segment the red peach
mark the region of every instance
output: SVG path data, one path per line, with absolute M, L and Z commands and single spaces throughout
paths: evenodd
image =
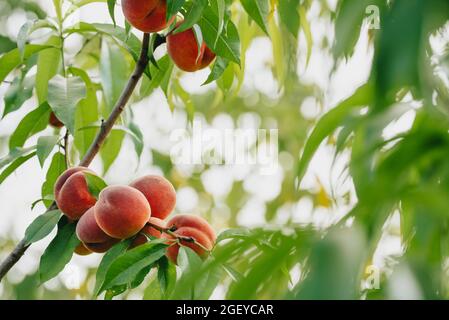
M 90 208 L 97 202 L 94 196 L 90 194 L 84 174 L 84 172 L 94 173 L 86 167 L 75 167 L 67 170 L 59 176 L 55 184 L 54 190 L 55 200 L 58 207 L 70 220 L 77 220 Z
M 140 232 L 138 236 L 135 238 L 130 247 L 131 248 L 133 248 L 139 246 L 148 242 L 148 240 L 147 236 L 151 236 L 157 238 L 161 238 L 162 236 L 162 232 L 157 229 L 156 229 L 150 225 L 146 225 Z M 157 218 L 151 217 L 148 222 L 153 225 L 157 226 L 159 228 L 164 229 L 165 227 L 165 222 L 162 220 Z
M 114 238 L 119 239 L 126 239 L 136 234 L 145 226 L 151 215 L 151 209 L 149 204 L 144 195 L 136 189 L 128 186 L 108 186 L 100 192 L 98 201 L 94 208 L 95 218 L 99 226 L 105 233 Z
M 172 218 L 167 224 L 167 228 L 173 231 L 175 235 L 193 239 L 196 243 L 189 241 L 183 240 L 179 243 L 183 246 L 189 247 L 202 257 L 206 257 L 207 251 L 211 251 L 215 243 L 216 237 L 215 232 L 206 220 L 198 216 L 190 215 L 180 215 Z M 179 250 L 179 244 L 172 244 L 167 250 L 167 257 L 174 263 L 176 263 Z M 163 234 L 163 237 L 167 239 L 175 239 L 172 235 Z
M 167 7 L 167 0 L 122 0 L 122 10 L 127 21 L 133 26 L 143 32 L 151 33 L 152 32 L 158 32 L 164 29 L 174 21 L 175 17 L 172 17 L 168 22 L 166 21 Z
M 50 115 L 49 120 L 49 124 L 54 127 L 56 128 L 60 128 L 64 126 L 64 124 L 58 119 L 54 113 L 55 112 L 51 112 Z
M 83 245 L 91 251 L 97 253 L 103 253 L 107 252 L 110 248 L 120 241 L 119 239 L 111 239 L 111 240 L 101 243 L 93 243 L 85 244 Z
M 198 50 L 198 44 L 193 29 L 189 29 L 182 32 L 174 34 L 172 31 L 167 37 L 167 49 L 171 58 L 180 69 L 189 72 L 193 72 L 205 68 L 210 65 L 215 58 L 216 55 L 210 50 L 204 42 L 202 44 L 200 50 Z M 182 23 L 181 21 L 178 26 Z
M 75 248 L 74 252 L 79 255 L 84 256 L 92 254 L 93 252 L 86 247 L 83 243 L 81 243 Z
M 142 192 L 150 204 L 152 217 L 164 219 L 172 212 L 175 206 L 176 202 L 176 192 L 172 184 L 168 180 L 163 177 L 152 175 L 148 175 L 131 182 L 130 186 Z
M 103 243 L 112 239 L 112 238 L 103 231 L 99 226 L 95 218 L 94 212 L 95 207 L 91 207 L 80 219 L 76 227 L 76 232 L 78 239 L 84 243 Z

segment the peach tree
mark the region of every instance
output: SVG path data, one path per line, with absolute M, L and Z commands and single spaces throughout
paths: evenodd
M 32 98 L 36 105 L 16 125 L 7 140 L 6 153 L 0 160 L 0 184 L 29 161 L 36 161 L 46 173 L 40 196 L 31 207 L 46 208 L 28 227 L 23 238 L 9 251 L 0 265 L 0 281 L 33 244 L 56 232 L 41 256 L 36 278 L 30 283 L 41 284 L 59 275 L 75 254 L 104 253 L 95 273 L 95 286 L 91 294 L 109 299 L 145 285 L 145 299 L 208 299 L 219 286 L 227 298 L 355 299 L 396 297 L 404 277 L 413 284 L 419 298 L 448 298 L 447 284 L 449 183 L 448 52 L 449 3 L 445 0 L 350 0 L 328 1 L 294 0 L 121 0 L 53 0 L 53 17 L 32 1 L 5 0 L 5 14 L 16 10 L 33 13 L 14 38 L 0 34 L 0 83 L 5 90 L 2 122 L 20 111 L 26 101 Z M 209 198 L 197 171 L 187 178 L 179 178 L 169 155 L 151 149 L 153 162 L 176 189 L 188 184 L 206 198 L 207 220 L 175 214 L 170 219 L 156 214 L 159 204 L 173 210 L 173 201 L 146 195 L 147 179 L 164 179 L 160 177 L 140 177 L 130 186 L 110 186 L 104 178 L 127 142 L 131 142 L 137 159 L 145 153 L 144 135 L 131 106 L 158 92 L 163 94 L 171 111 L 183 110 L 189 127 L 198 114 L 211 123 L 220 113 L 237 122 L 244 113 L 255 113 L 264 126 L 276 124 L 283 177 L 275 196 L 260 201 L 265 225 L 252 228 L 238 227 L 237 214 L 252 197 L 246 179 L 235 179 L 224 199 Z M 359 52 L 361 39 L 366 39 L 368 68 L 366 78 L 350 88 L 351 95 L 337 103 L 326 99 L 331 89 L 302 75 L 312 65 L 322 67 L 324 80 L 338 82 L 338 71 Z M 319 178 L 313 189 L 302 184 L 318 152 L 330 148 L 334 164 L 344 159 L 339 177 L 351 185 L 341 193 L 342 184 L 325 186 Z M 249 61 L 263 54 L 261 45 L 251 52 L 252 44 L 267 40 L 272 59 L 267 83 L 256 82 L 260 90 L 255 93 L 245 87 Z M 367 272 L 384 242 L 394 236 L 400 242 L 400 253 L 388 257 L 373 289 L 367 285 Z M 205 93 L 191 94 L 181 79 L 187 72 L 208 72 L 203 84 L 213 89 Z M 324 226 L 294 218 L 294 209 L 305 202 L 315 215 L 332 214 L 332 222 Z M 109 15 L 110 24 L 83 21 L 81 12 L 97 1 Z M 225 230 L 216 236 L 208 220 L 220 214 L 228 218 Z M 312 97 L 320 116 L 307 117 L 297 110 Z M 102 176 L 87 169 L 97 156 L 103 167 Z M 406 116 L 409 126 L 397 132 L 390 128 Z M 398 218 L 400 228 L 390 231 L 391 221 Z M 76 50 L 68 46 L 74 38 L 80 43 Z M 125 20 L 120 24 L 116 12 L 122 12 Z

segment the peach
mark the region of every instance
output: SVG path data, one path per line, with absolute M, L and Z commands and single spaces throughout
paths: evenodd
M 64 126 L 64 124 L 58 119 L 54 113 L 55 112 L 51 112 L 50 115 L 49 120 L 49 124 L 54 127 L 56 128 L 60 128 Z
M 171 17 L 170 21 L 166 21 L 167 7 L 167 0 L 122 0 L 122 7 L 123 13 L 127 21 L 134 27 L 143 32 L 149 33 L 154 32 L 158 32 L 164 29 L 174 21 L 175 17 Z
M 78 238 L 86 249 L 93 252 L 101 253 L 105 252 L 116 243 L 119 241 L 111 237 L 106 234 L 98 225 L 95 218 L 94 207 L 92 207 L 82 216 L 78 222 L 76 229 L 76 233 Z
M 69 169 L 62 173 L 55 183 L 54 190 L 55 200 L 58 207 L 70 220 L 77 220 L 90 208 L 96 203 L 95 197 L 89 192 L 84 173 L 87 172 L 94 173 L 86 167 L 75 167 Z
M 212 250 L 216 239 L 216 235 L 214 231 L 207 221 L 198 216 L 184 214 L 173 217 L 172 219 L 168 221 L 167 226 L 175 235 L 193 239 L 193 240 L 201 245 L 200 246 L 192 241 L 180 240 L 180 245 L 188 247 L 195 251 L 199 256 L 204 257 L 207 255 L 207 251 Z M 167 257 L 174 263 L 176 263 L 179 250 L 179 244 L 172 244 L 167 250 Z M 171 235 L 163 234 L 164 238 L 173 240 L 175 238 Z
M 183 71 L 192 72 L 205 68 L 210 65 L 215 58 L 216 55 L 210 50 L 204 42 L 202 44 L 200 50 L 198 50 L 198 44 L 193 29 L 189 29 L 182 32 L 174 34 L 172 31 L 167 37 L 167 48 L 169 55 L 176 65 Z
M 130 186 L 142 192 L 148 201 L 151 208 L 151 213 L 152 217 L 161 219 L 165 219 L 173 210 L 175 206 L 176 202 L 176 192 L 174 188 L 170 182 L 166 179 L 162 177 L 153 175 L 148 175 L 131 182 Z
M 107 252 L 110 248 L 120 241 L 121 240 L 116 239 L 112 239 L 102 243 L 90 243 L 88 244 L 84 243 L 84 246 L 89 250 L 96 253 L 103 253 Z
M 86 247 L 83 243 L 81 243 L 75 248 L 74 252 L 79 255 L 84 256 L 88 255 L 92 253 L 94 253 Z
M 146 243 L 148 242 L 148 240 L 147 236 L 151 236 L 157 238 L 161 238 L 162 236 L 162 232 L 157 229 L 156 229 L 150 225 L 146 225 L 140 232 L 137 236 L 133 241 L 130 247 L 133 248 Z M 165 222 L 162 220 L 157 218 L 151 217 L 148 222 L 153 225 L 157 226 L 159 228 L 164 229 L 165 227 Z
M 112 238 L 103 231 L 99 226 L 95 218 L 95 207 L 91 207 L 80 219 L 76 227 L 76 232 L 78 239 L 84 243 L 102 243 L 112 239 Z
M 151 215 L 151 209 L 149 204 L 144 195 L 136 189 L 128 186 L 108 186 L 100 192 L 99 198 L 94 208 L 95 218 L 100 228 L 108 235 L 113 238 L 120 239 L 126 239 L 136 234 L 145 226 Z

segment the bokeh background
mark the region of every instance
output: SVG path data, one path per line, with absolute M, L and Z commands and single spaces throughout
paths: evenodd
M 139 176 L 151 173 L 162 174 L 172 181 L 177 190 L 177 205 L 174 213 L 193 213 L 206 217 L 218 232 L 237 227 L 282 229 L 291 226 L 309 226 L 320 235 L 354 208 L 358 199 L 349 167 L 352 160 L 351 143 L 340 146 L 337 134 L 329 136 L 318 148 L 300 184 L 299 191 L 295 189 L 297 163 L 308 136 L 320 117 L 368 81 L 372 73 L 375 53 L 374 31 L 368 20 L 362 23 L 351 52 L 340 58 L 335 57 L 336 23 L 335 16 L 341 3 L 336 0 L 306 1 L 305 22 L 296 39 L 277 22 L 270 25 L 270 36 L 265 35 L 254 23 L 250 23 L 238 3 L 233 6 L 238 13 L 244 57 L 242 69 L 236 73 L 231 85 L 222 82 L 202 86 L 209 73 L 208 69 L 187 75 L 175 69 L 175 82 L 170 85 L 181 86 L 190 97 L 188 103 L 180 99 L 168 100 L 163 91 L 158 89 L 148 96 L 135 96 L 131 106 L 133 123 L 139 127 L 143 135 L 144 147 L 141 157 L 137 157 L 131 137 L 125 136 L 121 150 L 103 177 L 110 184 L 125 184 Z M 175 165 L 170 158 L 170 151 L 174 143 L 170 136 L 177 129 L 189 128 L 189 118 L 201 122 L 204 128 L 229 129 L 278 129 L 278 167 L 270 174 L 261 174 L 260 166 L 252 164 L 226 165 Z M 90 297 L 94 284 L 95 269 L 101 259 L 97 254 L 86 257 L 75 256 L 59 276 L 38 287 L 36 275 L 40 256 L 50 240 L 51 236 L 32 246 L 0 285 L 0 299 L 85 299 Z M 22 237 L 28 224 L 45 209 L 41 202 L 31 209 L 32 203 L 41 197 L 40 191 L 49 162 L 42 169 L 37 160 L 28 162 L 0 185 L 0 258 L 4 257 Z M 388 275 L 390 281 L 373 290 L 382 298 L 423 298 L 428 297 L 413 271 L 406 265 L 396 266 L 405 246 L 401 233 L 400 207 L 389 212 L 372 255 L 366 265 L 374 268 L 374 275 L 383 279 Z M 0 54 L 14 47 L 20 26 L 33 17 L 55 16 L 53 4 L 47 0 L 33 1 L 5 0 L 0 3 Z M 416 110 L 423 106 L 408 92 L 402 101 L 412 107 L 389 120 L 381 131 L 382 139 L 387 140 L 410 130 L 416 117 Z M 38 104 L 34 95 L 25 101 L 21 109 L 6 116 L 0 123 L 0 155 L 6 155 L 8 140 L 21 118 Z M 100 1 L 85 6 L 67 22 L 111 23 L 106 4 Z M 447 23 L 427 44 L 435 61 L 446 61 L 443 79 L 448 85 L 447 53 L 449 36 Z M 337 243 L 344 243 L 342 255 L 350 260 L 350 255 L 357 251 L 358 236 L 348 231 L 331 239 Z M 69 64 L 84 44 L 81 37 L 74 35 L 67 38 L 65 44 L 65 59 Z M 288 289 L 294 289 L 307 273 L 302 262 L 285 271 L 289 274 Z M 120 296 L 125 299 L 152 298 L 142 286 Z M 229 283 L 225 281 L 213 291 L 212 299 L 227 298 Z M 256 298 L 282 298 L 281 290 L 268 290 L 268 285 Z M 333 281 L 325 278 L 311 292 L 332 290 Z M 30 42 L 41 42 L 49 35 L 44 32 L 35 32 Z M 328 276 L 338 278 L 338 268 L 332 271 L 333 259 L 321 261 L 329 264 Z M 104 172 L 104 164 L 98 157 L 91 167 L 97 172 Z M 125 25 L 119 3 L 115 11 L 118 26 Z M 5 82 L 0 85 L 0 97 L 5 97 L 9 84 Z M 101 74 L 91 73 L 92 80 L 102 82 Z M 31 145 L 36 143 L 37 136 L 26 142 Z M 156 52 L 159 57 L 165 53 L 163 47 Z M 367 113 L 367 109 L 359 111 L 361 116 Z M 5 102 L 0 98 L 0 111 Z M 323 246 L 325 252 L 333 247 Z M 343 223 L 352 224 L 350 218 Z M 42 134 L 51 133 L 51 128 Z

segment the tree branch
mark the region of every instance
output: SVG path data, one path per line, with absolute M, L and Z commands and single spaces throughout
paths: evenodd
M 81 161 L 79 165 L 87 167 L 95 157 L 111 131 L 115 123 L 120 116 L 128 102 L 138 82 L 142 76 L 148 64 L 149 39 L 149 34 L 145 33 L 143 37 L 142 46 L 140 56 L 137 62 L 134 70 L 129 80 L 120 97 L 108 118 L 101 127 L 89 149 Z M 0 265 L 0 282 L 7 273 L 20 259 L 29 247 L 26 243 L 25 239 L 22 239 Z M 57 209 L 56 203 L 53 202 L 51 206 L 47 210 L 46 212 Z

